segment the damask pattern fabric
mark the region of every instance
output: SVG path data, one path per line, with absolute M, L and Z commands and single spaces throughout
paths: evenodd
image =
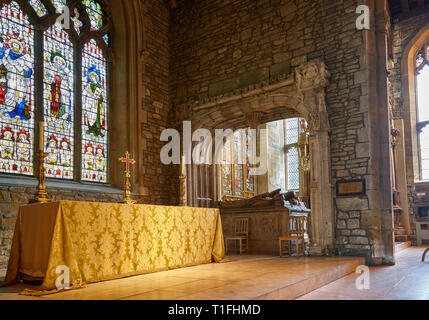
M 80 287 L 85 283 L 89 283 L 207 263 L 214 261 L 221 262 L 224 256 L 224 243 L 219 209 L 207 209 L 184 207 L 169 207 L 145 205 L 130 205 L 103 203 L 93 203 L 69 201 L 61 201 L 55 203 L 30 205 L 21 207 L 17 221 L 6 280 L 7 285 L 13 284 L 23 276 L 44 279 L 39 291 L 33 292 L 27 291 L 27 294 L 44 294 L 56 288 L 57 266 L 67 266 L 70 270 L 70 283 L 73 288 Z

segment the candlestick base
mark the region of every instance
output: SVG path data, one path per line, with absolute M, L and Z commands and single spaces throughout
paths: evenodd
M 30 204 L 41 203 L 49 203 L 53 201 L 53 199 L 45 197 L 39 196 L 34 197 L 36 198 L 29 200 Z
M 138 201 L 134 200 L 129 199 L 129 200 L 124 199 L 119 201 L 116 203 L 123 204 L 136 204 L 137 202 Z

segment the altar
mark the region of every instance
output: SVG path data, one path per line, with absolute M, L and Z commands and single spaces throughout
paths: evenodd
M 136 205 L 105 203 L 94 203 L 70 201 L 60 201 L 51 203 L 26 205 L 20 208 L 15 230 L 5 284 L 10 285 L 22 279 L 43 281 L 39 291 L 28 294 L 41 295 L 57 288 L 56 281 L 65 269 L 69 270 L 71 288 L 78 288 L 90 283 L 202 264 L 221 261 L 224 256 L 224 244 L 219 210 L 184 207 L 169 207 L 149 205 Z

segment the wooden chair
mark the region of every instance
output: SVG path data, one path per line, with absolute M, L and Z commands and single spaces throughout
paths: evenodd
M 303 257 L 305 254 L 305 246 L 307 235 L 307 218 L 304 216 L 292 216 L 289 218 L 288 231 L 288 236 L 283 237 L 279 237 L 279 246 L 280 258 L 283 254 L 282 246 L 284 241 L 286 241 L 288 246 L 288 253 L 291 257 L 291 251 L 292 241 L 295 241 L 296 251 L 296 256 L 298 257 L 300 253 L 299 244 L 301 240 L 302 247 L 302 251 Z
M 235 220 L 235 227 L 234 236 L 230 237 L 226 237 L 225 241 L 225 245 L 226 253 L 228 253 L 228 242 L 230 241 L 239 242 L 240 251 L 240 255 L 244 252 L 248 253 L 248 223 L 249 219 L 247 218 L 239 218 Z

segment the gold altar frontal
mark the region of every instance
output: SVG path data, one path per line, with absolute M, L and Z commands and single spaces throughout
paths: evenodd
M 15 230 L 5 284 L 10 285 L 22 279 L 40 280 L 44 282 L 37 291 L 22 293 L 33 295 L 40 295 L 56 292 L 56 281 L 61 274 L 65 265 L 70 270 L 70 284 L 72 288 L 80 288 L 86 283 L 90 283 L 190 266 L 222 261 L 224 254 L 224 243 L 219 209 L 208 209 L 184 207 L 170 207 L 146 205 L 134 205 L 103 203 L 94 203 L 70 201 L 62 201 L 52 203 L 27 205 L 20 208 Z

